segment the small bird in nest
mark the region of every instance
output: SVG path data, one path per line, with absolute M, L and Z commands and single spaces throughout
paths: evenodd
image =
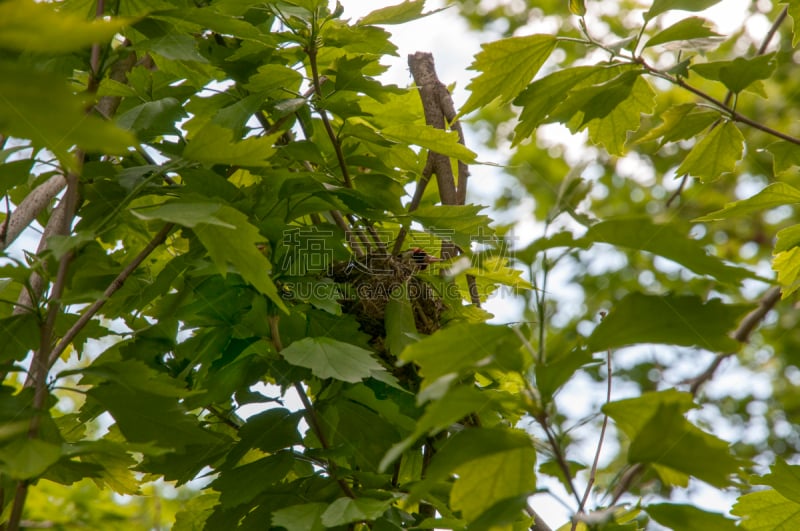
M 417 270 L 421 271 L 426 269 L 431 263 L 441 262 L 441 259 L 429 254 L 423 249 L 419 247 L 413 247 L 397 255 L 397 259 L 409 263 L 413 263 Z

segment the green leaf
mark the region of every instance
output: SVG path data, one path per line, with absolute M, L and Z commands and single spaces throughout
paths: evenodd
M 661 138 L 661 145 L 671 142 L 693 138 L 719 118 L 719 112 L 704 110 L 695 104 L 689 103 L 670 107 L 660 115 L 662 123 L 636 141 L 640 143 L 651 141 Z
M 250 502 L 254 499 L 271 485 L 280 481 L 289 473 L 295 463 L 295 458 L 291 452 L 284 451 L 223 471 L 220 475 L 211 485 L 214 489 L 220 492 L 220 502 L 222 506 L 231 507 Z
M 769 145 L 765 148 L 773 157 L 773 174 L 780 175 L 793 168 L 800 166 L 800 146 L 786 141 L 779 141 Z
M 777 253 L 774 257 L 772 267 L 777 273 L 777 279 L 782 288 L 782 299 L 785 299 L 800 288 L 800 247 L 793 247 L 787 250 Z
M 323 531 L 326 529 L 321 520 L 322 515 L 329 506 L 325 503 L 305 503 L 307 504 L 294 505 L 281 509 L 277 510 L 272 513 L 272 525 L 286 528 L 286 531 Z
M 740 344 L 728 334 L 737 327 L 739 319 L 752 307 L 744 305 L 725 305 L 718 298 L 705 302 L 698 296 L 688 296 L 666 295 L 660 296 L 630 293 L 614 305 L 608 314 L 592 333 L 588 340 L 588 347 L 594 351 L 607 350 L 640 343 L 649 343 L 694 346 L 712 351 L 728 352 L 735 351 Z
M 735 531 L 739 529 L 734 521 L 726 518 L 722 514 L 705 511 L 692 505 L 667 503 L 649 504 L 645 508 L 648 514 L 658 523 L 670 529 L 679 529 L 683 531 Z
M 517 144 L 532 134 L 536 127 L 547 121 L 551 121 L 550 116 L 556 108 L 564 102 L 565 97 L 570 91 L 588 81 L 604 70 L 604 67 L 592 66 L 580 66 L 557 71 L 532 83 L 513 100 L 514 105 L 522 107 L 518 123 L 515 129 L 513 145 Z
M 206 430 L 200 427 L 198 419 L 187 412 L 177 398 L 154 394 L 120 384 L 104 383 L 89 390 L 87 394 L 109 412 L 128 441 L 146 443 L 151 442 L 167 448 L 182 448 L 191 444 L 218 444 L 224 441 L 225 437 Z
M 612 402 L 605 405 L 603 410 L 631 440 L 627 457 L 631 463 L 651 463 L 696 477 L 713 485 L 721 487 L 727 485 L 729 476 L 738 471 L 741 463 L 731 453 L 726 442 L 700 430 L 684 418 L 685 412 L 694 407 L 693 398 L 689 393 L 668 390 L 646 393 L 639 397 Z
M 709 255 L 701 243 L 687 237 L 677 226 L 668 224 L 654 224 L 649 217 L 636 216 L 603 221 L 592 226 L 582 240 L 597 243 L 606 243 L 622 247 L 650 252 L 676 262 L 700 275 L 708 275 L 722 282 L 736 285 L 746 278 L 755 278 L 754 274 L 744 269 L 727 265 L 719 258 Z
M 785 251 L 793 247 L 800 245 L 800 225 L 793 225 L 781 230 L 777 234 L 777 241 L 773 252 L 776 254 L 780 252 Z
M 572 14 L 578 16 L 583 17 L 586 13 L 585 0 L 569 0 L 569 9 Z
M 386 345 L 390 353 L 396 356 L 403 351 L 405 347 L 415 342 L 417 333 L 413 308 L 408 296 L 407 289 L 407 285 L 403 284 L 399 290 L 394 290 L 387 304 L 385 312 Z
M 182 509 L 175 514 L 175 523 L 170 531 L 199 531 L 203 529 L 208 518 L 218 503 L 218 493 L 207 493 L 193 496 L 182 505 Z
M 243 213 L 227 205 L 207 202 L 183 201 L 171 201 L 161 205 L 136 210 L 131 213 L 142 219 L 159 219 L 192 228 L 197 236 L 206 248 L 222 276 L 227 274 L 229 264 L 233 265 L 241 276 L 285 312 L 289 312 L 269 275 L 273 266 L 258 249 L 258 245 L 263 244 L 266 238 L 260 234 L 257 228 L 251 224 Z
M 412 487 L 409 498 L 409 503 L 413 503 L 426 493 L 435 483 L 447 480 L 455 471 L 473 461 L 480 460 L 496 454 L 506 454 L 521 461 L 528 458 L 527 450 L 533 451 L 532 441 L 529 435 L 521 431 L 498 427 L 490 428 L 481 427 L 462 430 L 449 438 L 433 458 L 423 481 Z
M 383 371 L 382 367 L 368 350 L 327 337 L 306 337 L 289 345 L 280 353 L 288 362 L 294 365 L 311 369 L 314 375 L 322 379 L 332 378 L 346 382 L 355 383 L 371 376 L 372 371 Z
M 783 496 L 796 503 L 800 503 L 800 465 L 789 465 L 782 458 L 777 458 L 775 463 L 770 468 L 770 473 L 752 482 L 758 484 L 767 485 L 772 487 Z
M 450 390 L 440 399 L 429 403 L 424 414 L 418 421 L 413 433 L 400 442 L 394 445 L 387 453 L 382 460 L 379 469 L 384 470 L 398 458 L 420 438 L 424 435 L 434 435 L 451 426 L 471 413 L 481 411 L 492 402 L 489 393 L 477 389 L 471 386 L 459 386 Z
M 742 216 L 757 212 L 762 212 L 783 205 L 800 203 L 800 190 L 786 183 L 772 183 L 753 196 L 749 198 L 733 202 L 726 204 L 724 208 L 693 220 L 697 222 L 720 220 L 738 216 Z
M 50 73 L 31 70 L 19 65 L 0 61 L 0 131 L 19 138 L 31 140 L 34 146 L 49 148 L 69 169 L 75 169 L 76 163 L 70 151 L 76 145 L 87 151 L 114 154 L 125 153 L 128 147 L 135 144 L 136 140 L 134 136 L 111 123 L 86 113 L 83 100 L 72 93 L 62 77 Z
M 496 326 L 480 323 L 475 324 L 462 322 L 447 327 L 409 346 L 402 352 L 400 359 L 404 362 L 414 362 L 420 366 L 420 372 L 425 378 L 426 385 L 445 375 L 459 373 L 464 370 L 490 366 L 497 366 L 506 371 L 521 370 L 523 366 L 523 358 L 519 351 L 519 340 L 511 329 L 503 326 Z
M 140 140 L 147 141 L 157 136 L 172 134 L 180 134 L 175 123 L 188 115 L 181 104 L 177 99 L 169 97 L 163 99 L 144 103 L 132 108 L 118 117 L 115 122 L 120 126 L 135 133 Z
M 645 22 L 669 10 L 681 10 L 695 12 L 703 10 L 718 3 L 721 0 L 654 0 L 649 10 L 644 15 Z
M 0 469 L 12 479 L 32 479 L 41 475 L 61 458 L 62 454 L 61 446 L 38 439 L 30 439 L 26 437 L 15 439 L 0 450 Z
M 371 12 L 360 19 L 357 23 L 360 25 L 384 25 L 401 24 L 422 18 L 442 10 L 440 9 L 435 10 L 422 14 L 425 4 L 425 0 L 408 0 L 399 4 L 378 9 Z
M 321 516 L 321 523 L 328 528 L 343 525 L 359 521 L 373 520 L 378 518 L 388 509 L 393 500 L 380 500 L 363 497 L 354 499 L 342 497 L 330 504 Z
M 499 97 L 500 103 L 504 104 L 514 99 L 531 80 L 551 54 L 557 42 L 556 37 L 549 35 L 534 35 L 522 37 L 513 37 L 481 45 L 482 51 L 478 53 L 469 68 L 482 73 L 473 79 L 468 88 L 472 92 L 459 113 L 463 115 L 488 104 Z
M 800 44 L 800 28 L 798 28 L 798 24 L 800 24 L 800 2 L 797 0 L 783 0 L 779 3 L 786 5 L 787 10 L 789 15 L 792 19 L 792 31 L 793 35 L 792 40 L 792 47 L 796 47 L 799 42 Z
M 435 237 L 454 242 L 463 249 L 468 249 L 476 237 L 490 237 L 494 232 L 489 226 L 491 220 L 488 216 L 479 214 L 485 207 L 478 205 L 431 205 L 421 207 L 410 214 L 411 219 L 419 223 Z
M 270 166 L 268 160 L 275 152 L 274 142 L 284 133 L 279 132 L 269 136 L 247 138 L 240 141 L 234 141 L 234 135 L 232 130 L 215 124 L 209 123 L 197 132 L 187 143 L 183 153 L 185 158 L 207 164 L 230 164 L 244 166 Z
M 631 442 L 628 452 L 628 460 L 633 463 L 656 463 L 693 476 L 715 486 L 722 488 L 730 484 L 730 477 L 740 469 L 740 463 L 731 453 L 728 443 L 701 430 L 690 423 L 684 418 L 679 405 L 673 404 L 662 404 Z
M 711 37 L 720 37 L 721 35 L 711 30 L 708 26 L 709 22 L 703 18 L 695 17 L 689 17 L 678 22 L 656 34 L 648 40 L 644 47 L 645 48 L 671 42 L 681 41 L 682 47 L 690 48 L 695 44 L 692 41 L 700 39 L 707 39 Z
M 786 498 L 774 490 L 764 490 L 743 495 L 739 497 L 731 512 L 733 514 L 742 518 L 740 528 L 749 531 L 793 531 L 800 528 L 800 504 Z
M 768 79 L 776 68 L 775 54 L 771 53 L 750 58 L 738 57 L 731 61 L 722 61 L 696 64 L 692 65 L 691 70 L 708 79 L 722 82 L 729 90 L 735 93 L 739 93 L 758 80 Z
M 473 162 L 477 155 L 460 143 L 458 133 L 454 131 L 445 131 L 431 126 L 408 123 L 404 123 L 386 127 L 380 131 L 382 135 L 390 139 L 404 143 L 416 145 L 429 149 L 434 152 L 466 162 Z
M 270 63 L 260 66 L 256 74 L 252 75 L 244 86 L 248 90 L 252 92 L 265 93 L 270 96 L 284 98 L 288 97 L 297 92 L 304 77 L 300 73 L 293 69 L 283 65 Z
M 90 47 L 94 43 L 106 43 L 124 27 L 134 20 L 128 19 L 114 18 L 110 20 L 87 20 L 56 8 L 57 4 L 36 2 L 32 0 L 10 0 L 0 3 L 0 48 L 41 53 L 67 53 Z
M 622 155 L 625 151 L 625 147 L 628 132 L 639 129 L 642 114 L 650 114 L 655 106 L 655 93 L 647 80 L 642 76 L 635 78 L 633 86 L 627 98 L 619 103 L 613 110 L 606 115 L 592 120 L 588 122 L 589 140 L 595 144 L 604 146 L 609 153 L 616 155 Z M 594 113 L 586 112 L 583 119 L 586 120 L 586 116 Z
M 698 178 L 702 181 L 707 182 L 716 180 L 724 174 L 733 171 L 738 160 L 742 157 L 744 145 L 744 137 L 735 124 L 731 122 L 727 122 L 714 128 L 701 140 L 695 145 L 676 171 L 677 175 L 688 174 Z
M 541 395 L 544 402 L 546 403 L 550 401 L 558 390 L 581 368 L 593 362 L 592 352 L 580 349 L 576 349 L 561 354 L 556 357 L 549 358 L 543 363 L 537 363 L 535 367 L 536 380 L 537 388 Z
M 494 454 L 467 462 L 454 470 L 457 476 L 450 495 L 450 502 L 453 509 L 461 511 L 463 517 L 470 522 L 475 520 L 500 501 L 532 494 L 536 486 L 536 480 L 534 472 L 536 453 L 532 445 Z M 519 508 L 513 507 L 513 511 L 519 515 Z
M 696 407 L 693 396 L 687 392 L 681 392 L 674 389 L 669 389 L 664 391 L 654 392 L 647 392 L 638 397 L 614 401 L 603 406 L 602 410 L 614 420 L 617 426 L 621 430 L 631 439 L 635 438 L 643 429 L 651 417 L 664 405 L 670 405 L 675 407 L 679 413 L 683 414 Z

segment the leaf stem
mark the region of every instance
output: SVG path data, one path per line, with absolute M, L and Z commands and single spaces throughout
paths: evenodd
M 596 452 L 588 480 L 586 489 L 577 511 L 576 516 L 573 520 L 571 530 L 575 531 L 579 521 L 577 516 L 584 513 L 587 500 L 590 494 L 595 481 L 600 456 L 608 423 L 608 415 L 604 413 L 602 425 Z M 606 404 L 611 403 L 612 381 L 612 362 L 611 351 L 607 350 L 607 383 Z
M 323 431 L 318 417 L 316 411 L 300 381 L 294 381 L 293 386 L 302 402 L 305 413 L 304 416 L 310 428 L 319 441 L 323 449 L 330 450 L 330 445 L 326 436 Z M 328 459 L 327 463 L 329 471 L 336 481 L 345 495 L 352 499 L 357 498 L 349 484 L 338 475 L 338 467 L 332 459 Z M 277 314 L 269 317 L 269 323 L 272 346 L 279 353 L 283 350 L 278 323 L 280 318 Z

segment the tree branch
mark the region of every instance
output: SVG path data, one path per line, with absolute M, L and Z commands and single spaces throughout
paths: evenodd
M 61 354 L 87 324 L 98 312 L 113 294 L 121 288 L 127 279 L 155 249 L 165 241 L 168 235 L 175 226 L 171 222 L 163 227 L 134 259 L 131 263 L 126 266 L 108 286 L 101 297 L 90 306 L 72 326 L 54 348 L 50 354 L 48 361 L 49 366 L 52 366 Z
M 0 253 L 13 243 L 16 239 L 42 211 L 64 188 L 67 182 L 63 175 L 59 174 L 53 176 L 30 192 L 14 211 L 7 213 L 6 222 L 0 230 Z
M 297 381 L 292 384 L 304 407 L 306 422 L 319 441 L 323 449 L 330 450 L 330 445 L 325 435 L 315 409 L 307 395 L 301 381 Z M 349 484 L 338 475 L 338 468 L 333 460 L 329 459 L 327 463 L 330 472 L 338 484 L 345 495 L 352 499 L 357 498 Z M 283 349 L 278 325 L 280 316 L 274 315 L 269 317 L 269 323 L 271 339 L 273 347 L 279 354 Z

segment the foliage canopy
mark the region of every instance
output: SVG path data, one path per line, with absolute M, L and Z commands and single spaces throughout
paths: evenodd
M 800 202 L 797 53 L 800 1 L 752 3 L 745 17 L 770 31 L 722 33 L 704 14 L 717 0 L 655 0 L 651 3 L 586 1 L 452 2 L 474 30 L 502 31 L 475 56 L 467 101 L 457 109 L 425 53 L 408 58 L 415 86 L 382 84 L 382 58 L 398 53 L 387 28 L 430 15 L 423 0 L 410 0 L 351 21 L 327 1 L 9 0 L 0 5 L 0 185 L 6 208 L 0 220 L 0 330 L 0 499 L 2 528 L 227 530 L 418 529 L 642 529 L 795 529 L 800 518 L 798 399 L 800 328 L 791 304 L 800 288 L 800 230 L 793 220 Z M 508 186 L 491 205 L 476 204 L 467 192 L 469 167 L 496 171 Z M 518 246 L 511 229 L 489 217 L 526 208 L 540 233 Z M 711 489 L 735 493 L 726 514 L 684 501 Z M 560 497 L 571 513 L 569 522 L 546 522 L 536 505 L 548 495 Z M 515 323 L 497 323 L 485 307 L 489 298 L 523 304 Z M 462 128 L 477 130 L 496 156 L 490 166 L 478 161 Z M 526 31 L 548 17 L 558 21 L 557 34 Z

